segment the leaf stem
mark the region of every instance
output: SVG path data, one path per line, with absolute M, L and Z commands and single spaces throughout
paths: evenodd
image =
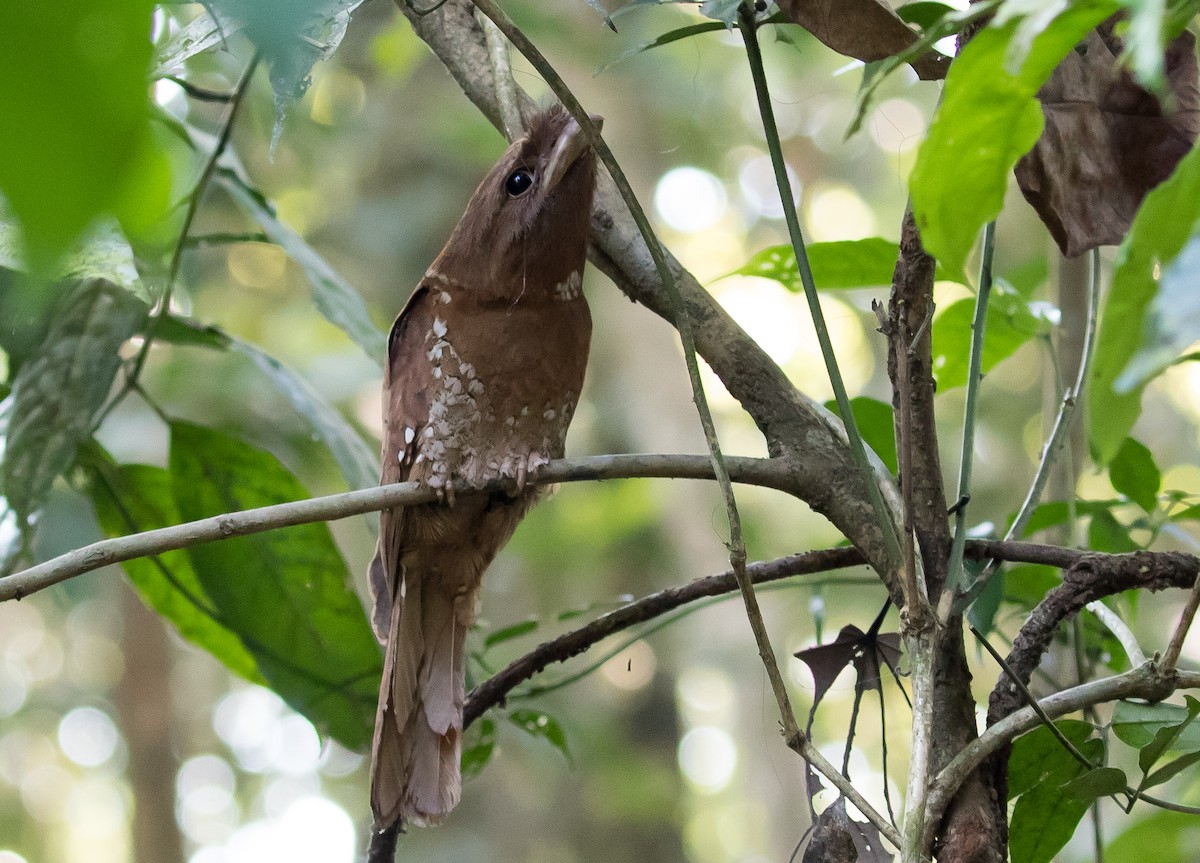
M 949 618 L 952 598 L 963 578 L 963 551 L 967 532 L 966 520 L 971 484 L 978 396 L 982 378 L 982 360 L 985 337 L 987 312 L 993 280 L 992 270 L 995 242 L 995 221 L 990 221 L 984 228 L 980 282 L 972 327 L 969 368 L 966 390 L 957 498 L 960 503 L 955 514 L 955 527 L 950 556 L 947 582 L 943 597 L 940 617 L 943 621 Z
M 840 370 L 815 286 L 795 206 L 775 120 L 759 42 L 757 38 L 757 26 L 752 9 L 744 4 L 739 12 L 738 25 L 744 40 L 758 105 L 787 227 L 798 269 L 829 378 L 845 429 L 852 458 L 866 485 L 891 564 L 894 568 L 902 564 L 902 552 L 896 530 L 875 479 Z

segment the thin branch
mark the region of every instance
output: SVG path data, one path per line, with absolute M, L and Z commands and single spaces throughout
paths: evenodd
M 587 650 L 600 641 L 616 633 L 665 614 L 698 599 L 727 594 L 739 589 L 734 572 L 727 572 L 698 579 L 679 587 L 667 588 L 602 615 L 584 626 L 548 641 L 513 662 L 473 690 L 468 697 L 464 709 L 464 728 L 492 707 L 502 703 L 516 687 L 554 663 L 561 663 Z M 748 566 L 746 571 L 756 585 L 798 575 L 813 574 L 864 564 L 862 554 L 853 548 L 843 547 L 802 553 Z
M 500 29 L 489 17 L 482 13 L 478 16 L 485 35 L 497 102 L 500 109 L 504 137 L 511 142 L 521 135 L 523 127 L 516 85 L 513 78 L 508 46 Z
M 1124 673 L 1066 689 L 1040 700 L 1038 705 L 1043 715 L 1055 719 L 1096 704 L 1133 697 L 1161 700 L 1175 690 L 1200 688 L 1200 673 L 1178 671 L 1166 672 L 1157 664 L 1150 662 Z M 1041 724 L 1044 720 L 1030 706 L 1012 713 L 988 728 L 975 740 L 966 746 L 935 778 L 928 798 L 926 830 L 924 848 L 931 851 L 940 816 L 963 781 L 986 759 L 1009 745 L 1017 737 Z
M 945 622 L 951 613 L 951 601 L 963 578 L 963 552 L 967 528 L 966 516 L 972 476 L 978 392 L 982 381 L 982 360 L 986 328 L 987 312 L 992 284 L 992 268 L 995 240 L 995 221 L 985 225 L 983 240 L 983 256 L 971 338 L 969 367 L 966 388 L 958 486 L 958 500 L 965 501 L 955 514 L 955 523 L 947 583 L 939 607 L 939 619 Z
M 746 569 L 746 547 L 739 514 L 730 478 L 700 374 L 692 323 L 678 285 L 661 246 L 620 165 L 573 93 L 536 47 L 492 0 L 473 0 L 475 6 L 493 22 L 542 76 L 583 130 L 614 181 L 652 257 L 661 282 L 669 297 L 676 329 L 681 340 L 695 406 L 703 429 L 715 477 L 722 493 L 730 532 L 729 558 L 740 588 L 751 628 L 782 717 L 785 739 L 791 740 L 800 733 L 781 672 Z M 882 513 L 882 495 L 872 481 L 868 486 L 878 498 Z
M 1139 666 L 1146 662 L 1147 658 L 1137 642 L 1136 637 L 1126 623 L 1104 603 L 1098 599 L 1089 603 L 1084 607 L 1091 613 L 1118 639 L 1126 653 L 1132 666 Z
M 205 163 L 189 198 L 172 256 L 157 313 L 149 321 L 143 331 L 143 342 L 130 370 L 126 374 L 126 384 L 109 402 L 96 419 L 95 426 L 99 425 L 131 389 L 138 380 L 146 362 L 159 325 L 170 312 L 171 299 L 180 270 L 188 236 L 202 199 L 221 157 L 228 146 L 235 121 L 260 59 L 257 51 L 246 66 L 235 87 L 226 109 L 215 144 Z
M 1162 660 L 1164 667 L 1169 669 L 1176 666 L 1183 644 L 1184 640 L 1200 605 L 1200 578 L 1193 587 L 1170 641 L 1164 653 Z
M 330 521 L 389 508 L 427 502 L 436 499 L 434 492 L 415 483 L 400 483 L 230 513 L 162 529 L 100 541 L 0 579 L 0 601 L 19 599 L 68 579 L 114 563 L 232 537 L 318 521 Z M 702 455 L 613 455 L 552 461 L 537 472 L 536 484 L 638 477 L 713 479 L 711 461 Z M 785 460 L 730 458 L 731 475 L 740 482 L 784 489 L 789 483 L 790 470 Z M 481 491 L 500 491 L 510 486 L 501 480 L 488 483 Z
M 895 567 L 901 565 L 902 557 L 901 545 L 889 512 L 874 476 L 862 437 L 858 429 L 825 320 L 809 264 L 780 142 L 757 34 L 757 23 L 752 7 L 743 3 L 738 19 L 754 84 L 760 117 L 762 122 L 785 220 L 814 327 L 845 430 L 852 457 L 866 484 L 879 529 L 884 539 L 891 565 Z

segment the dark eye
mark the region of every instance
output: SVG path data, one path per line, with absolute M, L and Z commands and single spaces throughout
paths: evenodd
M 530 172 L 524 169 L 518 169 L 509 175 L 505 183 L 505 187 L 507 194 L 511 197 L 519 197 L 524 194 L 532 187 L 534 180 Z

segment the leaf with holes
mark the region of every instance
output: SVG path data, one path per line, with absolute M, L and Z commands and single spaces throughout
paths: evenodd
M 993 287 L 987 312 L 981 372 L 985 374 L 1032 339 L 1049 334 L 1051 327 L 1052 312 L 1043 304 L 1029 302 L 1010 286 L 998 281 Z M 939 393 L 966 384 L 969 371 L 969 351 L 976 300 L 967 298 L 953 303 L 936 316 L 932 326 L 933 360 L 932 368 Z
M 53 481 L 73 463 L 79 445 L 91 436 L 94 417 L 107 398 L 121 361 L 119 349 L 137 330 L 148 310 L 144 303 L 121 288 L 103 279 L 94 279 L 70 291 L 40 346 L 21 368 L 13 384 L 12 404 L 3 466 L 3 486 L 21 524 L 26 526 L 31 515 L 39 508 Z
M 209 543 L 187 550 L 197 576 L 224 623 L 238 635 L 275 691 L 318 728 L 353 750 L 364 747 L 370 740 L 383 661 L 359 598 L 350 587 L 348 571 L 325 523 L 311 523 Z M 190 521 L 309 497 L 307 491 L 273 456 L 215 430 L 176 421 L 171 424 L 170 473 L 174 497 L 182 518 Z
M 858 240 L 811 243 L 805 249 L 816 287 L 820 290 L 836 290 L 875 287 L 890 285 L 899 254 L 898 245 L 894 242 L 878 237 Z M 746 264 L 729 274 L 756 276 L 777 281 L 790 291 L 799 293 L 804 290 L 792 246 L 785 244 L 765 248 L 754 255 Z M 940 280 L 950 279 L 949 275 L 939 267 L 935 277 Z
M 465 733 L 471 738 L 464 746 L 460 762 L 461 773 L 465 779 L 479 775 L 493 757 L 496 744 L 496 733 L 495 722 L 491 718 L 483 717 Z

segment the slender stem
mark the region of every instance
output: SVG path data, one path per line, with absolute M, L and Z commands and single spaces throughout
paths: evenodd
M 499 108 L 505 138 L 511 142 L 521 134 L 523 128 L 515 82 L 513 78 L 508 46 L 503 34 L 494 22 L 485 15 L 479 14 L 480 25 L 484 31 L 497 101 Z
M 980 281 L 972 329 L 968 378 L 967 378 L 957 498 L 961 503 L 956 512 L 954 533 L 949 564 L 949 573 L 945 592 L 943 596 L 944 620 L 948 617 L 950 602 L 963 577 L 963 552 L 967 528 L 967 513 L 971 483 L 978 395 L 982 378 L 982 360 L 986 328 L 986 318 L 992 283 L 992 268 L 995 240 L 995 221 L 985 225 Z
M 1200 579 L 1197 580 L 1181 613 L 1180 618 L 1162 658 L 1162 664 L 1165 669 L 1174 668 L 1178 660 L 1184 640 L 1200 605 Z
M 179 234 L 172 256 L 165 285 L 157 313 L 146 326 L 142 346 L 127 377 L 128 384 L 108 406 L 101 415 L 99 423 L 138 379 L 145 364 L 159 324 L 170 312 L 170 301 L 177 281 L 188 236 L 204 193 L 216 169 L 217 163 L 228 146 L 234 123 L 260 59 L 257 51 L 246 66 L 231 95 L 213 149 L 205 163 L 188 202 Z
M 790 740 L 800 733 L 781 672 L 746 569 L 746 548 L 739 514 L 730 479 L 700 375 L 692 326 L 674 274 L 668 265 L 661 246 L 620 165 L 574 94 L 543 55 L 493 0 L 473 0 L 475 6 L 494 23 L 543 77 L 585 132 L 598 156 L 608 170 L 628 208 L 651 255 L 660 279 L 669 296 L 687 367 L 695 405 L 703 428 L 713 470 L 724 500 L 730 532 L 729 550 L 731 566 L 737 577 L 754 637 L 781 714 L 785 738 Z M 877 496 L 878 490 L 872 483 L 871 488 Z
M 901 565 L 902 553 L 896 530 L 875 479 L 864 444 L 856 423 L 825 320 L 808 260 L 780 142 L 756 29 L 757 25 L 751 8 L 743 4 L 738 19 L 756 92 L 756 96 L 785 219 L 799 272 L 828 375 L 845 429 L 852 457 L 867 488 L 892 566 Z

